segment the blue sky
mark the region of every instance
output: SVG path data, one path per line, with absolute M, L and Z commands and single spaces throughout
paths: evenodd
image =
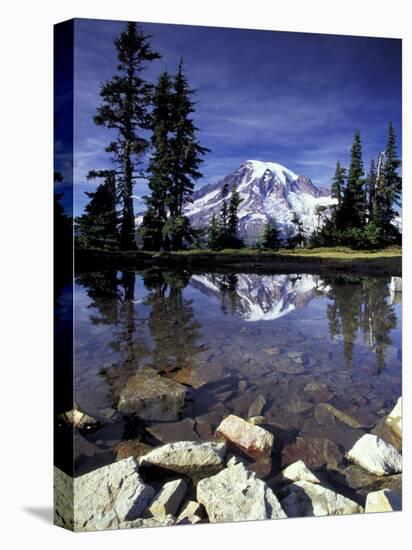
M 174 73 L 182 56 L 190 86 L 197 90 L 195 121 L 200 130 L 199 137 L 202 144 L 211 149 L 202 167 L 204 176 L 197 186 L 215 182 L 234 170 L 246 159 L 274 161 L 310 178 L 316 185 L 329 187 L 337 159 L 347 164 L 354 130 L 360 128 L 363 142 L 365 165 L 385 147 L 387 121 L 393 120 L 401 151 L 401 40 L 391 39 L 232 29 L 143 23 L 141 27 L 152 36 L 152 47 L 162 54 L 162 58 L 151 63 L 145 74 L 152 83 L 164 68 Z M 110 130 L 95 126 L 92 119 L 99 101 L 99 85 L 115 73 L 116 57 L 113 40 L 123 28 L 123 22 L 88 20 L 75 20 L 74 88 L 75 102 L 74 122 L 75 134 L 75 211 L 79 214 L 87 200 L 83 190 L 92 190 L 95 184 L 85 181 L 88 170 L 109 167 L 110 161 L 103 148 L 111 141 Z M 135 195 L 142 195 L 147 191 L 144 182 L 135 186 Z

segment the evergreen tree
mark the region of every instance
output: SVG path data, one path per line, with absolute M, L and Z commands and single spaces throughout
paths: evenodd
M 242 240 L 238 236 L 238 225 L 239 227 L 238 210 L 239 206 L 242 201 L 237 190 L 235 186 L 232 189 L 231 198 L 229 204 L 228 210 L 227 225 L 227 232 L 226 243 L 228 247 L 233 248 L 241 248 L 243 244 Z
M 367 214 L 369 223 L 372 221 L 373 217 L 374 204 L 375 200 L 375 195 L 377 180 L 377 175 L 376 170 L 375 163 L 374 159 L 371 159 L 370 168 L 367 178 Z
M 222 203 L 221 209 L 219 214 L 219 218 L 218 222 L 220 231 L 220 243 L 222 247 L 226 246 L 228 231 L 228 207 L 226 198 L 229 191 L 229 186 L 226 182 L 222 189 L 223 202 Z
M 393 221 L 397 214 L 396 210 L 396 206 L 400 206 L 402 189 L 402 179 L 398 172 L 402 162 L 397 158 L 396 143 L 396 138 L 393 126 L 391 122 L 388 123 L 388 135 L 382 172 L 382 179 L 385 187 L 381 189 L 382 197 L 381 203 L 382 205 L 382 215 L 381 222 L 383 231 L 386 238 L 390 239 L 396 232 L 393 226 Z
M 365 220 L 365 201 L 364 178 L 364 173 L 362 157 L 362 147 L 360 133 L 358 129 L 355 133 L 353 144 L 351 150 L 351 159 L 348 174 L 347 183 L 344 194 L 342 206 L 342 218 L 346 228 L 360 228 L 364 226 Z
M 171 177 L 171 185 L 169 190 L 167 203 L 169 208 L 170 218 L 166 231 L 171 242 L 171 246 L 175 250 L 181 248 L 185 236 L 180 230 L 185 229 L 187 236 L 188 232 L 188 219 L 183 216 L 183 209 L 186 204 L 191 201 L 195 183 L 202 175 L 199 169 L 203 161 L 202 156 L 210 150 L 200 145 L 197 136 L 198 130 L 195 126 L 191 116 L 194 111 L 194 104 L 191 98 L 194 92 L 189 86 L 183 70 L 183 64 L 181 60 L 178 71 L 173 81 L 173 93 L 172 118 L 174 133 L 170 141 L 170 153 L 172 158 Z
M 135 245 L 135 226 L 133 200 L 133 188 L 134 180 L 142 175 L 137 172 L 142 156 L 148 148 L 148 142 L 142 135 L 140 131 L 150 127 L 150 119 L 148 109 L 151 98 L 152 87 L 140 76 L 147 63 L 160 57 L 158 53 L 151 50 L 150 41 L 150 36 L 144 34 L 135 23 L 128 22 L 126 28 L 114 42 L 118 58 L 117 73 L 101 87 L 100 94 L 102 102 L 93 121 L 98 125 L 117 130 L 117 137 L 105 150 L 113 154 L 113 159 L 119 170 L 118 175 L 119 189 L 121 194 L 122 212 L 120 239 L 121 249 L 133 249 Z
M 84 214 L 77 219 L 79 244 L 86 247 L 106 248 L 113 249 L 118 248 L 119 240 L 117 227 L 116 194 L 115 171 L 90 171 L 87 177 L 88 179 L 103 178 L 104 182 L 98 185 L 95 191 L 84 193 L 91 199 L 85 208 Z
M 262 240 L 261 244 L 263 248 L 268 249 L 278 249 L 280 246 L 279 232 L 274 224 L 266 223 L 264 227 Z
M 341 166 L 340 162 L 338 160 L 336 167 L 335 174 L 332 182 L 331 189 L 331 197 L 337 200 L 337 207 L 340 208 L 342 203 L 343 196 L 345 184 L 346 170 L 345 168 Z
M 140 230 L 143 240 L 145 249 L 159 250 L 163 244 L 163 231 L 167 218 L 167 209 L 168 193 L 172 185 L 171 175 L 172 161 L 170 148 L 171 134 L 173 130 L 172 113 L 173 103 L 172 82 L 168 72 L 164 71 L 160 76 L 153 95 L 153 106 L 151 127 L 152 131 L 151 144 L 153 149 L 153 153 L 148 166 L 149 178 L 148 186 L 151 192 L 150 196 L 144 198 L 148 208 Z
M 337 203 L 334 209 L 333 220 L 335 226 L 339 229 L 341 229 L 343 225 L 342 212 L 342 205 L 345 188 L 346 173 L 346 169 L 342 166 L 338 160 L 336 167 L 335 174 L 332 183 L 331 190 L 331 194 L 332 198 L 336 199 Z
M 220 247 L 220 229 L 217 218 L 215 214 L 213 214 L 211 220 L 208 230 L 207 239 L 207 245 L 208 249 L 213 250 L 218 250 Z
M 304 238 L 303 223 L 297 215 L 296 212 L 293 212 L 292 222 L 295 226 L 295 235 L 293 239 L 294 244 L 299 247 L 303 245 L 305 239 Z

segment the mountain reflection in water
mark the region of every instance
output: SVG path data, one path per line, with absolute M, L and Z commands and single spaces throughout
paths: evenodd
M 389 292 L 390 278 L 280 274 L 267 275 L 226 273 L 195 274 L 154 269 L 142 271 L 110 271 L 82 274 L 77 277 L 75 291 L 75 391 L 77 405 L 89 414 L 107 417 L 111 421 L 95 433 L 76 440 L 76 473 L 80 474 L 115 459 L 116 445 L 121 441 L 141 441 L 146 445 L 155 445 L 172 437 L 193 439 L 209 437 L 223 417 L 230 413 L 246 416 L 253 401 L 261 394 L 266 397 L 265 416 L 292 426 L 299 433 L 322 434 L 328 428 L 328 435 L 340 442 L 337 428 L 318 426 L 314 418 L 315 394 L 306 394 L 306 387 L 320 387 L 319 399 L 325 396 L 345 411 L 358 402 L 377 418 L 391 409 L 401 390 L 401 293 L 395 296 Z M 166 436 L 160 418 L 154 423 L 118 410 L 119 399 L 124 389 L 139 372 L 148 372 L 155 385 L 159 375 L 182 385 L 188 390 L 185 400 L 177 404 L 175 423 L 167 423 Z M 347 426 L 342 433 L 342 446 L 348 439 Z

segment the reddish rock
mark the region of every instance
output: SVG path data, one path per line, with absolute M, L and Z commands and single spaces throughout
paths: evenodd
M 234 415 L 230 415 L 221 422 L 216 431 L 227 440 L 237 447 L 247 455 L 257 460 L 263 457 L 267 457 L 271 455 L 274 440 L 273 435 L 269 432 L 261 427 L 252 425 L 241 418 Z
M 175 373 L 173 378 L 180 383 L 191 386 L 197 389 L 209 383 L 219 381 L 229 377 L 230 376 L 223 367 L 211 364 L 186 367 Z

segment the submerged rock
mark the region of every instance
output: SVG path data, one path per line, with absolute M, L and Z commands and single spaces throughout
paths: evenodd
M 154 517 L 165 517 L 169 515 L 175 516 L 178 509 L 186 493 L 188 487 L 186 482 L 182 479 L 171 481 L 165 484 L 149 506 L 147 513 Z
M 315 437 L 297 437 L 295 442 L 285 446 L 282 451 L 282 466 L 289 465 L 301 459 L 308 467 L 316 470 L 325 468 L 329 469 L 337 469 L 342 460 L 343 456 L 336 444 L 328 439 Z
M 375 435 L 371 434 L 364 434 L 347 454 L 348 459 L 358 464 L 368 471 L 378 476 L 382 476 L 402 472 L 402 456 L 394 447 Z
M 353 428 L 372 428 L 375 424 L 376 420 L 376 416 L 355 406 L 351 407 L 347 412 L 340 410 L 328 403 L 317 403 L 315 413 L 317 419 L 321 417 L 325 419 L 328 413 L 342 422 Z
M 168 378 L 160 376 L 154 369 L 147 367 L 141 369 L 129 379 L 121 392 L 118 404 L 118 410 L 129 413 L 134 413 L 146 420 L 160 421 L 173 420 L 177 420 L 181 409 L 183 408 L 187 389 L 180 384 Z
M 315 403 L 322 403 L 331 401 L 334 398 L 335 394 L 332 390 L 330 390 L 326 384 L 313 382 L 307 384 L 304 388 L 304 392 L 309 394 L 309 395 Z
M 143 467 L 155 466 L 156 467 L 197 478 L 204 477 L 214 474 L 224 467 L 224 457 L 226 450 L 226 446 L 222 443 L 215 443 L 211 442 L 201 443 L 189 441 L 182 441 L 162 446 L 141 457 L 139 464 Z
M 199 439 L 199 437 L 194 429 L 195 424 L 194 420 L 190 418 L 187 418 L 178 422 L 168 422 L 147 426 L 146 429 L 159 440 L 163 443 L 172 443 L 184 440 L 188 440 L 195 441 Z
M 363 512 L 363 508 L 355 502 L 333 491 L 318 484 L 311 483 L 307 481 L 297 481 L 288 486 L 287 490 L 288 494 L 286 498 L 282 499 L 281 504 L 289 517 L 316 516 L 335 515 L 351 514 Z
M 286 516 L 276 496 L 267 485 L 256 477 L 255 473 L 248 471 L 242 463 L 226 469 L 214 476 L 201 480 L 197 486 L 197 500 L 204 505 L 211 523 L 237 521 L 258 520 L 276 518 L 285 518 Z
M 281 476 L 285 479 L 293 481 L 305 481 L 313 483 L 320 483 L 320 480 L 310 471 L 302 460 L 298 460 L 297 462 L 293 463 L 287 467 L 281 472 Z
M 174 374 L 174 378 L 177 382 L 191 386 L 197 389 L 207 384 L 228 378 L 230 375 L 223 367 L 211 364 L 204 364 L 206 365 L 192 366 L 181 369 Z
M 116 528 L 120 527 L 122 522 L 136 520 L 145 510 L 156 492 L 152 487 L 144 483 L 138 473 L 138 468 L 135 459 L 131 457 L 104 467 L 74 479 L 74 531 L 89 531 Z
M 365 512 L 368 513 L 383 512 L 398 511 L 402 511 L 402 498 L 400 493 L 394 491 L 386 490 L 380 490 L 368 494 L 366 499 Z
M 287 356 L 297 363 L 301 365 L 305 365 L 308 361 L 308 357 L 307 353 L 304 352 L 290 351 L 288 353 L 287 351 Z
M 294 414 L 299 414 L 305 412 L 306 412 L 314 407 L 313 403 L 308 402 L 306 401 L 298 400 L 293 402 L 286 406 L 286 410 L 291 413 Z
M 249 419 L 252 417 L 257 417 L 261 415 L 264 408 L 266 404 L 266 399 L 261 393 L 251 405 L 250 405 L 248 413 L 248 417 Z
M 276 359 L 275 365 L 278 372 L 285 374 L 294 375 L 303 374 L 306 370 L 304 366 L 301 364 L 288 357 L 284 357 L 280 356 L 280 357 Z
M 367 492 L 385 489 L 400 491 L 402 484 L 402 474 L 398 474 L 383 476 L 378 476 L 369 472 L 362 467 L 356 464 L 352 464 L 343 470 L 342 473 L 345 479 L 345 483 L 351 488 L 355 490 L 360 494 L 366 494 Z
M 247 422 L 241 418 L 234 415 L 230 415 L 221 422 L 216 431 L 251 458 L 257 459 L 271 455 L 274 440 L 273 435 L 265 429 Z

